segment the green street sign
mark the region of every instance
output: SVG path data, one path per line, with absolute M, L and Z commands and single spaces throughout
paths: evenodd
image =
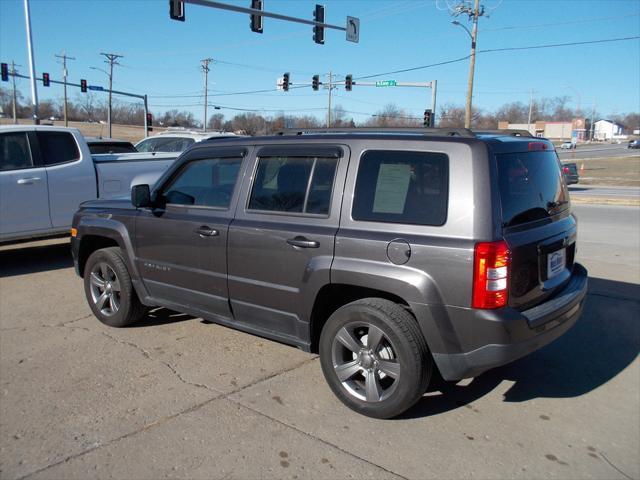
M 397 86 L 396 81 L 394 80 L 385 80 L 381 81 L 376 81 L 375 86 L 378 87 L 386 87 Z

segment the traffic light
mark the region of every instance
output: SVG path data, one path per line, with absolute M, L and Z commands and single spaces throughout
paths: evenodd
M 42 76 L 43 86 L 45 87 L 49 87 L 50 85 L 50 78 L 49 73 L 43 73 Z
M 314 42 L 318 44 L 324 44 L 324 27 L 314 26 L 313 29 L 314 34 L 313 37 Z M 314 12 L 314 21 L 324 23 L 325 17 L 324 6 L 316 4 Z
M 153 131 L 152 124 L 153 126 L 153 116 L 150 112 L 146 114 L 147 132 L 149 132 Z
M 288 91 L 289 90 L 290 78 L 290 74 L 291 73 L 287 72 L 283 74 L 283 78 L 282 87 L 284 91 Z
M 87 92 L 87 82 L 85 79 L 81 79 L 80 82 L 80 86 L 82 94 Z
M 314 75 L 312 78 L 312 88 L 314 91 L 318 91 L 319 89 L 320 82 L 319 77 L 319 75 Z
M 345 90 L 348 91 L 352 91 L 353 85 L 353 76 L 350 74 L 346 76 L 345 81 Z
M 426 109 L 424 112 L 424 117 L 423 126 L 426 127 L 431 127 L 432 125 L 432 112 L 430 109 Z
M 2 81 L 8 81 L 9 79 L 8 64 L 6 63 L 1 63 L 1 77 Z
M 263 33 L 263 17 L 260 15 L 253 15 L 252 13 L 250 20 L 250 25 L 251 31 L 258 33 Z M 263 11 L 263 0 L 251 0 L 251 8 L 253 9 Z
M 185 22 L 185 9 L 184 2 L 180 0 L 169 0 L 169 11 L 171 19 Z

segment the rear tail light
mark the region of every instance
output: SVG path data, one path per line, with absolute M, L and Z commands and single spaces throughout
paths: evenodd
M 480 242 L 475 245 L 474 256 L 473 289 L 472 307 L 482 309 L 494 309 L 506 306 L 508 299 L 508 287 L 510 260 L 510 254 L 507 243 L 499 240 L 498 242 Z
M 563 166 L 563 172 L 567 174 L 571 172 L 570 171 L 569 167 L 565 166 L 564 168 Z

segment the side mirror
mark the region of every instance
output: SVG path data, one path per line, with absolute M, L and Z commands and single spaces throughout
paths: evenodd
M 136 208 L 140 208 L 151 207 L 151 202 L 150 187 L 146 183 L 141 185 L 133 185 L 131 192 L 131 202 Z

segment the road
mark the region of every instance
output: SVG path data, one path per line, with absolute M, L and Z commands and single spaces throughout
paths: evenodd
M 569 186 L 570 195 L 572 198 L 577 197 L 602 197 L 618 199 L 635 200 L 640 200 L 640 187 L 627 187 L 605 186 L 593 185 L 580 184 Z
M 638 313 L 640 306 L 640 208 L 625 207 L 575 206 L 579 227 L 578 259 L 590 270 L 589 294 L 584 314 L 574 328 L 553 344 L 517 362 L 427 395 L 400 419 L 381 421 L 360 416 L 342 406 L 324 382 L 317 357 L 287 346 L 165 310 L 153 311 L 139 326 L 123 329 L 106 328 L 92 317 L 83 297 L 81 280 L 74 275 L 66 242 L 39 242 L 0 250 L 0 479 L 168 478 L 319 478 L 514 478 L 611 479 L 640 478 L 640 378 Z
M 594 158 L 623 157 L 630 156 L 636 156 L 640 155 L 640 150 L 636 149 L 628 149 L 625 143 L 620 144 L 597 144 L 580 146 L 575 150 L 562 150 L 558 147 L 556 150 L 561 161 L 567 161 Z

